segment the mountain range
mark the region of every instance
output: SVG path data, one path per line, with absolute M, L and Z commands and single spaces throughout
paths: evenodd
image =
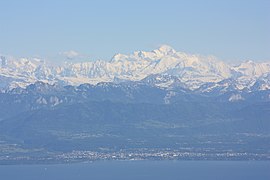
M 117 83 L 125 81 L 146 81 L 158 87 L 165 88 L 179 87 L 190 90 L 203 92 L 235 90 L 240 91 L 248 91 L 265 90 L 270 89 L 270 62 L 262 63 L 247 61 L 233 66 L 219 60 L 212 56 L 204 56 L 187 54 L 182 52 L 178 52 L 168 45 L 164 45 L 159 48 L 149 52 L 141 51 L 137 51 L 129 55 L 117 54 L 109 61 L 101 61 L 103 60 L 75 63 L 64 63 L 60 65 L 52 65 L 52 63 L 46 62 L 36 58 L 23 58 L 17 59 L 1 56 L 0 61 L 0 89 L 3 91 L 12 89 L 18 87 L 25 87 L 35 82 L 40 81 L 51 84 L 68 85 L 76 86 L 87 83 L 95 85 L 101 82 L 112 82 Z
M 198 153 L 198 158 L 202 154 L 215 153 L 210 159 L 218 159 L 225 152 L 224 160 L 232 158 L 229 153 L 235 153 L 235 159 L 269 159 L 270 137 L 270 63 L 257 63 L 248 61 L 235 66 L 231 66 L 213 57 L 206 57 L 178 52 L 168 46 L 163 46 L 150 52 L 138 51 L 130 55 L 117 54 L 109 61 L 101 61 L 77 63 L 66 63 L 62 65 L 52 65 L 38 59 L 15 59 L 2 56 L 0 62 L 0 164 L 21 159 L 33 159 L 43 162 L 45 153 L 48 161 L 59 155 L 63 156 L 74 151 L 95 151 L 99 152 L 116 151 L 121 153 L 125 150 L 136 152 L 152 152 L 158 150 L 183 151 L 183 153 Z M 75 158 L 80 159 L 80 153 Z

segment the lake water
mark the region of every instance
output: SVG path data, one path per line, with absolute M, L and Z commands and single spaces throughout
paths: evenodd
M 246 162 L 240 161 L 99 161 L 101 162 L 71 164 L 51 165 L 0 165 L 0 179 L 7 180 L 106 180 L 174 180 L 196 180 L 200 179 L 205 180 L 270 180 L 270 162 L 258 161 L 250 161 Z

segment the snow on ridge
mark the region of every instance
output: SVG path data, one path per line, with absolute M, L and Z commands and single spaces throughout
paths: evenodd
M 39 59 L 31 58 L 33 59 L 21 58 L 16 60 L 11 58 L 7 58 L 3 56 L 0 57 L 0 84 L 0 88 L 8 87 L 25 86 L 36 81 L 51 82 L 57 82 L 62 84 L 77 85 L 85 83 L 96 84 L 100 82 L 112 82 L 116 79 L 138 81 L 154 74 L 163 74 L 173 76 L 179 79 L 188 88 L 192 90 L 196 89 L 207 83 L 216 83 L 232 78 L 236 79 L 236 87 L 241 88 L 250 87 L 254 85 L 255 81 L 265 74 L 270 73 L 270 63 L 257 63 L 249 61 L 244 62 L 237 66 L 231 66 L 213 57 L 209 56 L 208 57 L 178 52 L 168 45 L 163 45 L 157 49 L 148 52 L 144 51 L 136 51 L 130 55 L 117 54 L 109 61 L 104 61 L 100 60 L 92 62 L 70 63 L 63 64 L 62 66 L 50 65 Z M 163 82 L 160 86 L 170 86 L 172 81 L 168 80 L 168 82 Z M 270 85 L 260 85 L 261 89 L 267 89 Z M 263 80 L 262 83 L 270 81 Z M 210 85 L 207 90 L 211 90 Z

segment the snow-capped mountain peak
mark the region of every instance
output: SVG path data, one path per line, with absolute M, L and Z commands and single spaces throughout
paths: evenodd
M 264 74 L 270 72 L 270 63 L 256 63 L 252 61 L 249 60 L 249 61 L 244 62 L 237 66 L 231 68 L 234 70 L 240 73 L 242 74 L 240 75 L 251 77 L 259 77 Z
M 171 55 L 177 52 L 170 46 L 168 45 L 163 45 L 161 46 L 157 49 L 152 51 L 155 53 L 159 55 Z

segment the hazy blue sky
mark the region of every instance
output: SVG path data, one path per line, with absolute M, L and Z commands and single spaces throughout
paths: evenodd
M 43 0 L 0 0 L 0 53 L 17 56 L 40 56 L 55 60 L 60 57 L 59 53 L 72 50 L 78 52 L 89 59 L 110 59 L 116 52 L 129 53 L 135 50 L 151 50 L 162 44 L 170 45 L 179 51 L 209 55 L 214 55 L 224 60 L 244 60 L 248 59 L 259 60 L 270 60 L 270 0 L 192 0 L 183 1 L 179 0 L 101 0 Z

